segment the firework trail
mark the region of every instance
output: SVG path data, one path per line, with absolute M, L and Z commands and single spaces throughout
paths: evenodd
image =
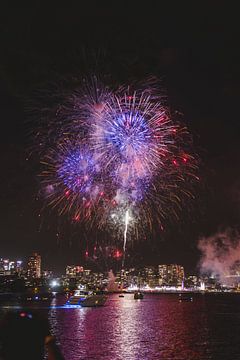
M 127 210 L 125 214 L 125 225 L 124 236 L 123 251 L 122 268 L 124 268 L 125 259 L 126 247 L 127 239 L 127 235 L 129 220 L 130 220 L 129 217 L 129 210 Z
M 122 86 L 115 90 L 104 86 L 94 77 L 89 82 L 85 81 L 81 89 L 75 90 L 58 104 L 46 119 L 46 123 L 38 133 L 38 142 L 42 144 L 41 153 L 43 169 L 41 175 L 43 193 L 48 205 L 57 209 L 60 215 L 67 214 L 72 221 L 88 223 L 90 227 L 96 225 L 100 228 L 109 227 L 122 234 L 124 228 L 124 257 L 128 233 L 136 238 L 141 231 L 152 230 L 155 226 L 160 230 L 167 219 L 178 218 L 178 214 L 186 200 L 193 198 L 195 185 L 198 180 L 198 162 L 192 151 L 192 140 L 186 128 L 172 119 L 169 112 L 155 86 Z

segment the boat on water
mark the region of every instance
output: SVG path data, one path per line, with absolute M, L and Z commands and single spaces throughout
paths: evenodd
M 179 294 L 178 300 L 180 301 L 178 302 L 192 302 L 193 300 L 193 296 L 190 294 Z
M 106 303 L 107 297 L 103 292 L 97 291 L 92 291 L 76 290 L 73 296 L 70 297 L 67 302 L 66 305 L 79 305 L 82 307 L 93 307 L 102 306 Z
M 134 293 L 134 298 L 135 300 L 139 300 L 143 299 L 144 296 L 140 289 L 141 289 L 141 280 L 140 273 L 138 273 L 138 287 L 136 291 Z
M 144 296 L 142 292 L 140 291 L 136 291 L 134 294 L 134 298 L 135 300 L 142 299 L 143 299 Z

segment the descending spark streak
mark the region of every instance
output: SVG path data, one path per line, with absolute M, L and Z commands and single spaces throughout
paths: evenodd
M 129 209 L 128 209 L 125 214 L 125 223 L 124 238 L 123 249 L 123 253 L 122 268 L 124 268 L 125 258 L 126 247 L 127 237 L 128 226 L 130 218 L 129 217 Z

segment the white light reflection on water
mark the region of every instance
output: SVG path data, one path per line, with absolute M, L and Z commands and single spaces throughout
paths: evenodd
M 134 300 L 133 294 L 125 294 L 125 298 L 120 298 L 118 303 L 115 309 L 116 310 L 116 314 L 114 327 L 116 328 L 115 347 L 115 358 L 120 359 L 129 359 L 136 360 L 144 357 L 144 352 L 142 346 L 142 332 L 144 332 L 144 324 L 141 323 L 142 317 L 142 311 L 141 300 Z

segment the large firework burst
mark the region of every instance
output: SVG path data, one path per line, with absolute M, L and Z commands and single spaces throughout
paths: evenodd
M 49 125 L 51 138 L 44 150 L 42 159 L 43 169 L 41 175 L 44 193 L 48 204 L 53 207 L 58 209 L 59 214 L 67 214 L 73 221 L 82 221 L 102 227 L 110 224 L 122 229 L 125 223 L 125 233 L 130 227 L 136 235 L 141 229 L 152 229 L 154 223 L 161 227 L 167 218 L 177 218 L 181 208 L 187 199 L 194 196 L 194 185 L 198 179 L 197 174 L 198 165 L 196 159 L 192 153 L 191 138 L 186 128 L 180 124 L 173 121 L 167 108 L 163 103 L 161 96 L 157 96 L 155 88 L 147 85 L 139 90 L 138 86 L 127 87 L 123 86 L 115 91 L 103 86 L 96 79 L 89 82 L 85 82 L 81 90 L 74 91 L 61 102 L 54 111 L 55 115 Z

